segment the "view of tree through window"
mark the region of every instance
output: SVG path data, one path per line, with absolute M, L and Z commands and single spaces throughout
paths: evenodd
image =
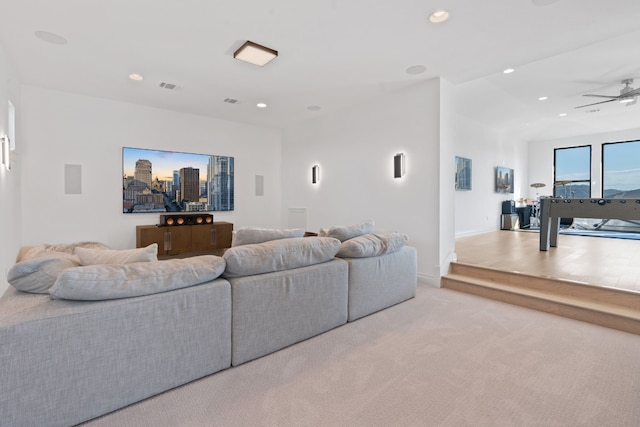
M 602 145 L 602 179 L 603 197 L 612 198 L 640 198 L 640 141 L 626 141 L 628 142 L 606 143 Z
M 578 198 L 587 198 L 591 197 L 591 146 L 577 146 L 579 147 L 560 148 L 554 149 L 554 184 L 553 197 Z

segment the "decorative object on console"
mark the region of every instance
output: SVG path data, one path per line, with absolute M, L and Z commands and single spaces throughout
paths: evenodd
M 405 168 L 405 157 L 404 153 L 399 153 L 394 156 L 394 178 L 400 178 L 404 176 L 406 171 Z
M 190 212 L 227 211 L 234 210 L 234 158 L 229 156 L 211 155 L 123 147 L 123 213 L 177 212 Z
M 514 193 L 514 170 L 509 168 L 498 166 L 496 170 L 495 189 L 497 193 Z
M 213 224 L 213 215 L 209 214 L 179 214 L 177 215 L 160 215 L 160 225 L 165 226 L 179 226 L 183 225 L 206 224 Z

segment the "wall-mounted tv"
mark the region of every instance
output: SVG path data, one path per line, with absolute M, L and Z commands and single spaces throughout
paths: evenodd
M 228 211 L 234 210 L 234 158 L 227 156 L 198 154 L 181 152 L 124 147 L 122 151 L 123 167 L 123 213 L 191 212 Z

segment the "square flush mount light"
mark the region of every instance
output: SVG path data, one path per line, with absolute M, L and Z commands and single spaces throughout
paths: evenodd
M 269 48 L 247 40 L 239 49 L 234 52 L 234 58 L 256 65 L 261 66 L 265 65 L 278 56 L 278 51 Z

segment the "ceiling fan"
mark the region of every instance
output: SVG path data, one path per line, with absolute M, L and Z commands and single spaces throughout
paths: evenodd
M 636 103 L 636 98 L 640 93 L 640 88 L 635 89 L 630 86 L 633 82 L 633 79 L 624 79 L 621 83 L 625 85 L 620 91 L 620 95 L 612 96 L 606 95 L 588 94 L 582 95 L 585 96 L 592 97 L 609 98 L 603 101 L 579 106 L 574 108 L 580 108 L 616 101 L 626 104 L 626 106 L 632 105 Z

